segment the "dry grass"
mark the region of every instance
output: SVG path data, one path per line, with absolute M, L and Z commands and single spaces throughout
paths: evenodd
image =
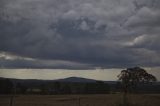
M 122 96 L 121 94 L 107 94 L 105 95 L 19 95 L 15 97 L 14 102 L 14 106 L 80 106 L 78 105 L 83 106 L 121 106 L 118 104 L 121 104 Z M 137 95 L 129 95 L 128 98 L 130 105 L 131 106 L 160 106 L 160 95 L 158 94 L 141 94 Z M 0 99 L 0 106 L 9 106 L 10 98 L 10 96 L 3 96 L 1 94 Z

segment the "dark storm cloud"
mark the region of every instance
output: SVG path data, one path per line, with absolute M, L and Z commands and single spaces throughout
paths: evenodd
M 0 62 L 1 68 L 30 68 L 28 69 L 33 68 L 47 68 L 62 69 L 89 69 L 93 68 L 92 66 L 88 64 L 84 64 L 76 62 L 69 61 L 57 60 L 45 60 L 30 58 L 26 57 L 18 56 L 17 55 L 4 52 L 0 52 Z
M 91 68 L 100 67 L 105 68 L 126 67 L 138 65 L 145 66 L 159 66 L 160 60 L 159 52 L 160 26 L 160 20 L 159 22 L 160 14 L 160 2 L 157 0 L 101 0 L 98 1 L 94 0 L 44 0 L 46 1 L 41 0 L 1 0 L 0 15 L 0 51 L 14 54 L 18 56 L 32 58 L 36 59 L 36 61 L 27 60 L 23 59 L 16 59 L 12 60 L 1 59 L 0 62 L 6 67 L 14 67 L 49 68 L 75 68 Z M 55 60 L 61 61 L 72 62 L 66 66 L 64 65 L 67 63 L 62 62 L 51 64 Z M 44 63 L 47 61 L 47 64 Z

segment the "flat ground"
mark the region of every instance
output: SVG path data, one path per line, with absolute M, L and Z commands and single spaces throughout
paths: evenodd
M 104 95 L 17 95 L 14 99 L 14 105 L 12 106 L 123 106 L 121 105 L 120 105 L 122 100 L 122 95 L 120 94 L 106 94 Z M 160 106 L 160 94 L 131 94 L 133 95 L 128 95 L 128 100 L 130 104 L 129 106 Z M 11 96 L 7 95 L 0 95 L 0 106 L 9 106 Z

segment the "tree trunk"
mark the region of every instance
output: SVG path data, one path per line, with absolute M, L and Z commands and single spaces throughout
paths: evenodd
M 127 106 L 127 93 L 125 91 L 123 94 L 123 106 Z

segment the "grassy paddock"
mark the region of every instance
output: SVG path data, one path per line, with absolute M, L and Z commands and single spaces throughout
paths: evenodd
M 110 94 L 100 95 L 96 94 L 98 95 L 17 95 L 14 99 L 14 106 L 123 106 L 119 104 L 122 104 L 122 94 Z M 129 106 L 160 106 L 160 94 L 129 94 L 128 97 Z M 0 106 L 9 106 L 10 98 L 12 96 L 6 95 L 0 95 Z

